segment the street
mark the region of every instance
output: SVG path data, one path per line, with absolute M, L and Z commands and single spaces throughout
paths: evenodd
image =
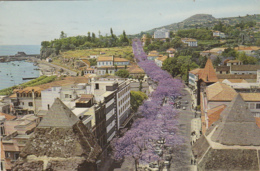
M 196 170 L 195 165 L 191 165 L 191 143 L 190 145 L 191 137 L 191 121 L 194 117 L 194 111 L 192 111 L 191 107 L 192 101 L 190 93 L 185 89 L 183 89 L 181 93 L 183 94 L 182 98 L 180 99 L 181 103 L 181 108 L 178 110 L 180 111 L 178 120 L 179 122 L 180 135 L 184 138 L 184 143 L 181 147 L 181 148 L 176 150 L 175 154 L 179 154 L 176 157 L 173 153 L 173 157 L 172 164 L 170 170 L 187 171 Z M 186 108 L 184 111 L 182 108 L 184 105 Z M 185 101 L 188 101 L 188 104 L 185 104 Z

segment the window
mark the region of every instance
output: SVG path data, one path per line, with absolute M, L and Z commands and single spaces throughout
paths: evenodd
M 69 94 L 65 94 L 65 98 L 69 98 Z
M 10 158 L 11 157 L 11 153 L 10 152 L 6 152 L 5 154 L 6 158 Z
M 28 102 L 28 106 L 33 106 L 33 103 L 32 102 Z
M 255 109 L 255 103 L 250 103 L 250 109 Z M 257 105 L 256 104 L 256 106 L 257 106 Z
M 260 104 L 256 104 L 256 109 L 260 109 Z
M 72 95 L 70 95 L 70 98 L 72 98 Z
M 19 157 L 19 153 L 15 153 L 14 158 L 14 160 L 17 160 Z
M 99 89 L 99 84 L 95 84 L 95 89 Z
M 24 105 L 24 102 L 22 102 L 22 105 Z
M 222 71 L 220 71 L 220 74 L 222 74 Z

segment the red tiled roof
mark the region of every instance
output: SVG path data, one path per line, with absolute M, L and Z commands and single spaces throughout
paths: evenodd
M 218 80 L 217 75 L 216 77 L 216 73 L 213 66 L 211 59 L 208 59 L 205 66 L 202 74 L 201 75 L 200 79 L 201 79 L 205 82 L 217 82 Z
M 260 118 L 259 117 L 255 117 L 256 123 L 259 128 L 260 128 Z
M 195 75 L 201 75 L 202 74 L 204 69 L 198 68 L 195 69 L 190 71 L 189 72 Z
M 16 118 L 17 117 L 9 114 L 7 114 L 0 112 L 0 116 L 5 116 L 6 120 L 12 120 Z
M 226 108 L 226 105 L 222 105 L 218 106 L 207 111 L 208 117 L 208 127 L 209 127 L 215 122 L 218 120 L 219 120 L 221 112 Z

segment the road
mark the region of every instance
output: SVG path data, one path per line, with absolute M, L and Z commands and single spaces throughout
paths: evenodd
M 78 74 L 74 71 L 72 71 L 68 69 L 61 66 L 56 65 L 51 63 L 46 63 L 48 62 L 44 61 L 37 60 L 37 62 L 38 62 L 41 69 L 44 76 L 45 71 L 43 70 L 51 70 L 51 68 L 55 68 L 55 72 L 60 70 L 62 68 L 64 70 L 63 73 L 69 73 L 68 75 L 72 76 L 76 76 Z
M 191 137 L 191 121 L 194 117 L 194 112 L 191 108 L 192 100 L 190 93 L 186 89 L 182 89 L 182 94 L 184 94 L 180 100 L 181 102 L 181 106 L 186 106 L 186 110 L 182 110 L 182 107 L 178 110 L 180 111 L 178 120 L 179 122 L 180 135 L 184 138 L 184 142 L 183 146 L 174 153 L 178 155 L 177 156 L 173 156 L 173 163 L 171 166 L 170 170 L 185 171 L 191 171 L 196 170 L 195 166 L 191 164 L 191 143 L 190 145 Z M 188 101 L 188 104 L 184 104 L 184 101 Z

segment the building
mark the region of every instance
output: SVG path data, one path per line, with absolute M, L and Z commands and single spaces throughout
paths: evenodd
M 226 108 L 221 112 L 220 119 L 211 125 L 210 129 L 205 133 L 207 134 L 201 136 L 192 148 L 193 155 L 196 161 L 198 171 L 199 170 L 228 170 L 232 171 L 243 170 L 260 170 L 259 162 L 260 162 L 258 157 L 259 153 L 260 141 L 259 137 L 260 135 L 260 129 L 257 125 L 255 119 L 240 95 L 238 94 Z
M 168 29 L 162 28 L 160 29 L 156 29 L 154 33 L 154 39 L 165 39 L 170 38 L 170 31 Z
M 97 143 L 93 135 L 75 115 L 71 111 L 60 99 L 56 99 L 54 103 L 46 115 L 41 122 L 37 127 L 32 135 L 21 152 L 19 160 L 15 162 L 15 165 L 12 170 L 16 171 L 33 170 L 36 168 L 39 170 L 69 170 L 73 171 L 80 170 L 85 170 L 87 167 L 89 171 L 93 171 L 97 170 L 97 165 L 96 163 L 101 152 L 101 148 Z M 31 154 L 35 156 L 34 158 L 30 158 Z M 44 159 L 48 158 L 48 160 Z
M 87 68 L 84 72 L 85 75 L 90 74 L 95 74 L 95 69 L 91 68 Z
M 32 114 L 29 114 L 15 120 L 9 120 L 4 123 L 5 133 L 6 136 L 2 139 L 3 150 L 5 154 L 5 166 L 6 170 L 11 170 L 12 166 L 13 166 L 15 161 L 18 160 L 20 153 L 21 152 L 32 133 L 35 128 L 39 123 L 40 119 Z
M 190 71 L 189 72 L 189 85 L 193 90 L 197 89 L 197 81 L 199 80 L 199 76 L 202 74 L 203 70 L 204 69 L 198 68 Z
M 156 66 L 162 67 L 163 63 L 168 57 L 166 56 L 160 56 L 162 57 L 158 57 L 155 59 L 155 63 L 158 65 Z
M 132 114 L 130 117 L 130 81 L 126 79 L 120 78 L 93 78 L 91 81 L 91 92 L 97 97 L 96 100 L 99 101 L 98 96 L 100 96 L 108 91 L 116 91 L 115 98 L 115 103 L 114 108 L 115 106 L 116 122 L 116 130 L 118 130 L 125 127 L 127 123 L 131 120 L 132 116 Z
M 10 96 L 9 97 L 11 101 L 11 105 L 10 106 L 12 111 L 11 112 L 19 115 L 30 114 L 34 113 L 35 114 L 42 110 L 42 96 L 41 92 L 52 87 L 53 87 L 53 90 L 57 91 L 55 87 L 59 87 L 66 86 L 76 85 L 79 83 L 88 83 L 88 78 L 82 77 L 65 77 L 63 80 L 51 82 L 51 83 L 44 84 L 37 86 L 32 87 L 20 88 L 14 90 L 12 95 Z M 70 97 L 71 96 L 66 97 L 69 99 Z M 47 106 L 43 106 L 44 109 Z
M 213 31 L 213 37 L 217 37 L 224 38 L 226 37 L 225 33 L 218 31 Z
M 197 47 L 197 40 L 196 39 L 188 38 L 181 38 L 181 41 L 189 47 Z
M 100 56 L 97 60 L 97 74 L 100 75 L 111 74 L 115 74 L 116 71 L 120 69 L 126 69 L 130 63 L 127 59 L 123 58 L 117 58 L 113 56 L 109 57 Z
M 158 56 L 159 58 L 159 53 L 158 52 L 154 50 L 155 51 L 150 51 L 148 54 L 147 59 L 150 60 L 154 61 Z
M 202 123 L 203 123 L 202 127 L 204 127 L 203 132 L 210 127 L 210 123 L 212 123 L 210 116 L 210 115 L 214 117 L 216 115 L 215 111 L 219 111 L 217 110 L 222 106 L 223 108 L 223 105 L 228 106 L 237 94 L 237 92 L 231 87 L 230 86 L 223 83 L 218 82 L 216 83 L 211 85 L 207 87 L 205 92 L 203 93 L 202 94 L 201 108 L 202 116 Z M 260 93 L 240 93 L 240 94 L 250 110 L 253 116 L 256 117 L 260 116 Z M 213 111 L 214 115 L 211 115 Z
M 210 59 L 209 57 L 208 59 L 205 66 L 203 70 L 199 76 L 199 78 L 197 82 L 197 104 L 200 104 L 201 99 L 199 98 L 201 98 L 201 94 L 206 88 L 208 86 L 217 82 L 218 82 L 218 79 L 215 71 L 211 60 Z
M 144 34 L 143 33 L 141 40 L 143 47 L 147 41 L 151 42 L 151 39 L 146 36 L 148 35 Z
M 216 69 L 216 74 L 229 74 L 230 72 L 230 66 L 225 66 L 221 65 L 223 66 L 217 66 Z
M 257 70 L 259 70 L 260 69 L 260 65 L 232 65 L 230 68 L 230 74 L 244 75 L 245 74 L 252 74 L 256 75 L 257 74 Z
M 224 51 L 224 50 L 228 48 L 214 48 L 212 49 L 200 52 L 200 55 L 204 56 L 215 55 L 221 55 Z
M 236 65 L 243 65 L 243 63 L 239 60 L 229 60 L 225 63 L 228 63 L 225 65 L 229 66 Z
M 170 48 L 165 51 L 170 54 L 177 52 L 176 51 L 176 49 L 172 48 Z
M 11 120 L 13 120 L 17 117 L 9 114 L 7 114 L 0 112 L 0 137 L 2 137 L 6 135 L 7 135 L 5 131 L 5 122 Z
M 256 51 L 260 50 L 260 47 L 258 46 L 240 46 L 236 47 L 233 49 L 239 52 L 245 52 L 246 55 L 254 55 Z
M 127 69 L 129 73 L 129 77 L 130 76 L 133 78 L 141 78 L 145 76 L 145 74 L 144 70 L 137 65 L 132 65 Z

